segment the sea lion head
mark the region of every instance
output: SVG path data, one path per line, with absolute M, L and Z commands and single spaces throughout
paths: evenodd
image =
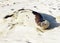
M 48 20 L 44 20 L 44 21 L 38 23 L 40 27 L 42 27 L 45 31 L 49 26 L 50 24 Z

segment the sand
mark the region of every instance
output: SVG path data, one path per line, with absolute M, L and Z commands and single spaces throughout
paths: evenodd
M 60 0 L 0 0 L 0 43 L 60 43 Z M 43 17 L 50 22 L 50 26 L 49 29 L 45 30 L 43 30 L 43 32 L 37 29 L 37 26 L 35 22 L 35 17 L 30 10 L 33 10 L 42 14 Z M 25 9 L 29 9 L 28 12 L 23 13 L 24 11 L 21 13 L 22 12 L 18 10 L 23 9 L 24 8 Z M 5 18 L 8 14 L 10 17 Z M 26 16 L 27 15 L 29 16 Z

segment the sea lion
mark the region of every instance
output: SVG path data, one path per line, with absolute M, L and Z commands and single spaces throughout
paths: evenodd
M 45 20 L 41 14 L 35 11 L 32 11 L 32 12 L 35 16 L 35 20 L 38 26 L 39 26 L 44 30 L 48 28 L 50 24 L 48 20 Z

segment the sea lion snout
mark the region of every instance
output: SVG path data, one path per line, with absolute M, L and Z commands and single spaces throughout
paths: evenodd
M 48 28 L 50 24 L 49 21 L 46 20 L 40 23 L 40 27 L 43 27 L 44 30 Z

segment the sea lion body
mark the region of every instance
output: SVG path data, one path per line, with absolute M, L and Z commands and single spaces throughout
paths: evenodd
M 44 19 L 42 15 L 39 13 L 34 11 L 32 12 L 35 16 L 35 20 L 38 26 L 39 26 L 44 30 L 48 28 L 50 24 L 49 21 L 45 20 Z

